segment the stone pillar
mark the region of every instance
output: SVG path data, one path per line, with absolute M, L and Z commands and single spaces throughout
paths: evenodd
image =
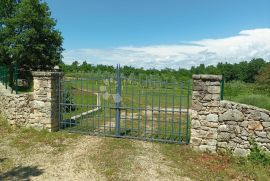
M 63 73 L 57 72 L 32 72 L 34 85 L 33 96 L 32 109 L 30 115 L 30 122 L 33 123 L 29 126 L 39 129 L 46 129 L 50 131 L 55 131 L 59 129 L 58 123 L 59 115 L 59 82 L 62 78 L 63 77 Z
M 193 148 L 197 150 L 213 152 L 213 153 L 217 151 L 217 140 L 218 132 L 217 132 L 219 116 L 220 96 L 220 82 L 222 77 L 218 75 L 193 75 L 193 90 L 192 101 L 191 124 L 191 138 L 190 143 Z

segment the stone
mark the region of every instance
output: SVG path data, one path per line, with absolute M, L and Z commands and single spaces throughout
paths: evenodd
M 208 101 L 210 101 L 212 99 L 212 95 L 210 94 L 206 94 L 203 99 L 203 100 Z
M 229 110 L 224 113 L 220 115 L 219 120 L 222 121 L 226 121 L 234 119 L 233 118 L 232 110 Z
M 266 122 L 270 122 L 270 118 L 269 115 L 266 114 L 262 112 L 260 113 L 261 115 L 261 119 Z
M 261 123 L 259 122 L 261 121 L 249 121 L 248 125 L 248 129 L 251 130 L 259 130 L 257 131 L 263 130 L 263 127 Z
M 216 146 L 204 145 L 200 145 L 199 147 L 199 151 L 200 150 L 204 152 L 216 153 Z
M 267 137 L 267 133 L 265 132 L 259 131 L 255 131 L 255 134 L 260 137 L 266 138 Z
M 190 143 L 193 145 L 200 145 L 200 144 L 202 140 L 201 138 L 197 138 L 193 137 L 192 139 L 191 137 Z
M 264 143 L 270 143 L 270 138 L 265 138 L 257 137 L 259 138 L 255 138 L 256 143 L 257 142 Z
M 262 122 L 263 127 L 268 128 L 270 127 L 270 122 Z
M 235 121 L 243 121 L 244 117 L 243 113 L 238 110 L 233 110 L 232 113 Z
M 218 131 L 223 132 L 225 132 L 229 130 L 227 125 L 221 125 L 218 127 Z
M 259 121 L 261 117 L 261 113 L 259 111 L 253 110 L 255 111 L 251 111 L 251 113 L 249 117 L 251 120 Z
M 199 128 L 201 125 L 199 120 L 192 120 L 191 123 L 191 127 L 194 128 Z
M 227 148 L 227 144 L 228 146 L 227 142 L 219 142 L 218 141 L 217 146 L 223 148 Z
M 216 139 L 217 137 L 217 133 L 214 131 L 208 131 L 207 135 L 206 133 L 206 138 L 209 139 Z
M 196 100 L 195 99 L 192 103 L 192 109 L 195 110 L 201 110 L 202 108 L 202 103 Z
M 207 143 L 207 145 L 211 146 L 215 146 L 215 148 L 217 144 L 217 140 L 213 139 L 212 140 L 208 140 Z
M 216 114 L 210 114 L 206 116 L 206 120 L 210 122 L 218 122 L 218 115 Z
M 219 133 L 217 137 L 218 141 L 229 141 L 230 139 L 230 133 L 225 132 L 221 132 L 220 135 Z
M 217 150 L 225 150 L 223 151 L 231 150 L 234 155 L 245 156 L 249 154 L 250 150 L 250 145 L 249 143 L 250 139 L 254 138 L 255 142 L 263 148 L 270 152 L 270 111 L 269 111 L 252 106 L 228 101 L 220 101 L 220 81 L 211 80 L 211 76 L 205 75 L 197 75 L 193 81 L 195 88 L 200 90 L 193 90 L 193 100 L 192 104 L 196 111 L 196 115 L 191 115 L 192 123 L 191 128 L 195 127 L 191 132 L 191 140 L 194 139 L 194 146 L 196 143 L 196 148 L 203 151 L 216 152 Z
M 236 127 L 233 127 L 234 132 L 236 135 L 240 134 L 241 131 L 239 126 L 234 126 Z
M 207 89 L 210 94 L 219 94 L 220 92 L 220 86 L 209 86 L 208 89 Z
M 211 99 L 214 100 L 215 100 L 219 101 L 220 99 L 220 94 L 212 94 L 212 95 Z
M 250 151 L 246 149 L 239 148 L 235 148 L 233 152 L 233 154 L 237 156 L 246 157 L 248 154 L 249 156 Z
M 248 121 L 243 121 L 240 125 L 240 126 L 245 128 L 246 127 L 248 126 Z

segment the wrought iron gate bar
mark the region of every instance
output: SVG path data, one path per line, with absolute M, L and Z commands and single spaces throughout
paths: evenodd
M 60 81 L 59 88 L 59 125 L 61 129 L 71 132 L 87 133 L 93 135 L 100 135 L 116 137 L 137 139 L 166 142 L 182 144 L 189 144 L 190 130 L 189 118 L 190 94 L 190 82 L 174 82 L 151 80 L 146 80 L 122 77 L 119 64 L 114 78 L 110 77 L 102 78 L 102 76 L 98 77 L 70 79 Z

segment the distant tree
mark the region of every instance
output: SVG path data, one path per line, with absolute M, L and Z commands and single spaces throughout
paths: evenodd
M 75 72 L 78 72 L 79 68 L 79 62 L 78 61 L 74 61 L 71 65 L 71 70 Z
M 246 73 L 246 77 L 244 81 L 246 82 L 250 82 L 251 83 L 255 82 L 255 78 L 258 73 L 261 69 L 263 67 L 267 64 L 266 63 L 263 59 L 258 58 L 260 59 L 254 59 L 250 61 L 248 65 L 248 69 Z
M 258 75 L 256 75 L 256 82 L 261 84 L 268 85 L 270 88 L 270 63 L 268 64 L 259 71 Z

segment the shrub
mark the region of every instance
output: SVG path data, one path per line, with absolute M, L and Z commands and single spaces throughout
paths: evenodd
M 270 154 L 263 150 L 253 141 L 251 141 L 252 148 L 251 149 L 250 155 L 248 157 L 249 160 L 257 164 L 261 164 L 265 166 L 266 165 L 270 165 Z

